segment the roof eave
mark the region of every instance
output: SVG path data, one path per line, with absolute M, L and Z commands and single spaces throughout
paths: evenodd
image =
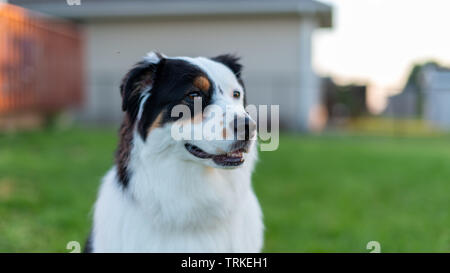
M 137 2 L 125 1 L 108 5 L 104 3 L 95 3 L 84 2 L 79 6 L 69 6 L 65 4 L 30 4 L 23 7 L 49 14 L 71 19 L 80 20 L 84 20 L 119 17 L 153 17 L 176 16 L 207 16 L 248 15 L 283 15 L 314 16 L 319 19 L 319 27 L 332 27 L 332 10 L 331 6 L 318 2 L 306 2 L 302 3 L 290 2 L 251 2 L 243 4 L 232 5 L 229 3 L 222 2 L 206 3 L 202 2 L 176 3 L 153 3 L 150 5 L 144 2 Z

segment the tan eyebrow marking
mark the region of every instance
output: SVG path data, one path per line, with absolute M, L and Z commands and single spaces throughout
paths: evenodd
M 209 80 L 204 76 L 199 76 L 195 78 L 193 84 L 202 91 L 205 92 L 209 92 L 209 91 L 211 84 Z

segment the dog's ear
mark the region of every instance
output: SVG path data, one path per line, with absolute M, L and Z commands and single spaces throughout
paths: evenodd
M 241 73 L 242 69 L 242 66 L 239 61 L 240 61 L 240 58 L 234 55 L 230 54 L 224 54 L 211 58 L 211 59 L 217 62 L 221 63 L 225 65 L 233 71 L 237 78 L 240 78 Z
M 159 67 L 162 63 L 164 58 L 160 53 L 150 52 L 144 59 L 133 66 L 131 70 L 127 73 L 123 79 L 120 87 L 120 91 L 122 98 L 122 110 L 130 113 L 131 117 L 135 117 L 137 113 L 139 107 L 139 103 L 141 99 L 141 95 L 145 92 L 149 92 L 152 88 L 155 81 L 156 73 Z

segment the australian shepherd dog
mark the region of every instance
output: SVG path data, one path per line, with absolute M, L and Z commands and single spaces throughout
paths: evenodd
M 251 185 L 251 176 L 257 156 L 256 141 L 256 123 L 246 111 L 245 90 L 241 75 L 239 59 L 232 55 L 221 55 L 213 58 L 169 57 L 159 53 L 150 52 L 125 75 L 120 88 L 124 118 L 121 127 L 115 164 L 104 177 L 96 201 L 91 232 L 85 248 L 85 252 L 260 252 L 263 244 L 262 212 Z M 214 137 L 209 137 L 201 127 L 214 118 L 208 110 L 208 107 L 225 111 L 215 126 Z M 177 107 L 188 110 L 189 115 L 173 113 Z M 174 137 L 174 132 L 184 131 L 183 137 Z M 201 133 L 192 137 L 196 130 Z

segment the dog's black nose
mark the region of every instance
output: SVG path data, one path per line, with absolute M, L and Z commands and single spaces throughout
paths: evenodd
M 236 117 L 234 118 L 232 127 L 234 131 L 234 138 L 238 140 L 249 140 L 253 138 L 255 136 L 256 132 L 256 122 L 247 116 L 243 117 Z

